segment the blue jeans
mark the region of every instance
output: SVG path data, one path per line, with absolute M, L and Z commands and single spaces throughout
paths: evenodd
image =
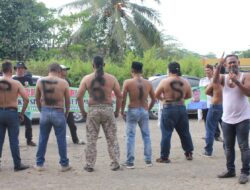
M 162 134 L 161 145 L 161 158 L 169 158 L 171 143 L 171 138 L 173 130 L 176 129 L 177 132 L 180 138 L 183 150 L 187 153 L 191 153 L 193 150 L 193 145 L 191 136 L 189 130 L 189 125 L 188 116 L 186 111 L 186 107 L 183 105 L 169 105 L 164 107 L 162 111 L 161 121 L 160 125 Z
M 243 173 L 247 175 L 249 175 L 250 165 L 249 167 L 250 161 L 250 157 L 249 144 L 248 140 L 249 134 L 250 120 L 245 120 L 241 122 L 236 124 L 230 124 L 223 122 L 222 125 L 224 140 L 225 146 L 225 150 L 227 163 L 226 163 L 228 171 L 233 172 L 235 172 L 235 163 L 234 165 L 235 157 L 235 148 L 234 150 L 236 137 L 238 142 L 241 153 L 242 166 L 241 173 Z
M 143 108 L 129 108 L 127 114 L 126 119 L 127 131 L 126 129 L 127 139 L 127 163 L 134 163 L 135 155 L 134 157 L 135 145 L 135 140 L 136 128 L 137 124 L 139 125 L 144 144 L 144 157 L 145 161 L 151 161 L 152 153 L 150 136 L 149 125 L 149 116 L 148 111 Z
M 41 111 L 40 124 L 39 144 L 36 156 L 36 164 L 39 166 L 43 166 L 45 161 L 45 155 L 50 132 L 53 125 L 57 141 L 59 152 L 60 157 L 60 161 L 59 163 L 63 166 L 67 166 L 69 165 L 69 161 L 67 157 L 66 135 L 66 121 L 64 113 L 64 111 L 56 108 L 42 107 Z
M 223 110 L 222 109 L 222 105 L 220 104 L 218 105 L 211 105 L 208 111 L 206 122 L 206 142 L 205 151 L 210 155 L 212 155 L 213 149 L 214 138 L 216 129 L 218 126 L 219 120 L 221 119 Z
M 5 137 L 6 130 L 8 130 L 8 132 L 10 148 L 14 164 L 14 167 L 19 167 L 21 163 L 19 147 L 19 142 L 18 138 L 19 134 L 19 121 L 18 112 L 13 110 L 3 110 L 1 107 L 0 109 L 0 159 L 2 156 L 2 150 Z

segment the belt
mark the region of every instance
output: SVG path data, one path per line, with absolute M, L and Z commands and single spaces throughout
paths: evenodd
M 163 108 L 165 108 L 173 106 L 183 106 L 184 104 L 184 102 L 165 102 L 167 103 L 163 104 Z
M 0 107 L 0 110 L 13 111 L 17 111 L 19 110 L 15 107 Z

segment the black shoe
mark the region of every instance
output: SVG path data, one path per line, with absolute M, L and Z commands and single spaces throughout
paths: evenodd
M 116 162 L 112 162 L 111 165 L 111 169 L 112 171 L 116 171 L 120 169 L 120 164 Z
M 239 183 L 242 184 L 246 184 L 248 181 L 248 176 L 246 174 L 242 173 L 239 178 Z
M 32 142 L 34 141 L 31 141 L 27 142 L 27 145 L 30 146 L 36 146 L 36 143 Z
M 81 141 L 74 142 L 74 144 L 81 145 L 85 145 L 86 143 L 85 142 L 81 140 Z
M 193 160 L 192 153 L 193 152 L 186 152 L 185 155 L 187 160 L 189 160 L 189 161 Z
M 223 172 L 223 173 L 218 175 L 217 177 L 220 178 L 228 178 L 235 177 L 236 176 L 235 172 L 231 171 L 225 171 L 227 172 Z
M 94 170 L 94 169 L 88 166 L 86 166 L 85 165 L 84 170 L 88 172 L 93 172 Z
M 20 166 L 16 167 L 14 167 L 14 170 L 15 172 L 28 169 L 30 167 L 28 165 L 20 164 Z

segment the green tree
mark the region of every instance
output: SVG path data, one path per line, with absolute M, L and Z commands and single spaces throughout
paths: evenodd
M 98 49 L 99 53 L 110 56 L 113 59 L 122 57 L 126 51 L 131 50 L 135 51 L 137 53 L 142 55 L 143 51 L 153 46 L 160 47 L 163 43 L 162 36 L 154 24 L 160 24 L 159 15 L 157 11 L 151 8 L 139 4 L 133 3 L 128 0 L 77 0 L 64 6 L 64 8 L 72 8 L 81 10 L 76 15 L 77 21 L 80 21 L 81 25 L 79 29 L 72 35 L 72 42 L 75 43 L 92 44 L 94 43 Z M 158 0 L 154 0 L 159 3 L 161 2 Z
M 53 19 L 52 12 L 42 3 L 38 3 L 34 0 L 1 0 L 0 3 L 0 58 L 6 58 L 24 60 L 34 55 L 39 48 L 47 48 L 50 43 L 51 35 L 49 29 L 51 26 L 51 18 Z

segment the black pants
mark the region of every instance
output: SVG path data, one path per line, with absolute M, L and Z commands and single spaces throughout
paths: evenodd
M 216 138 L 220 137 L 221 132 L 220 131 L 219 126 L 219 122 L 221 126 L 222 122 L 222 120 L 220 119 L 218 124 L 217 124 L 214 137 Z M 203 119 L 205 124 L 206 126 L 206 121 L 207 117 L 208 109 L 202 109 L 202 110 Z
M 77 128 L 74 121 L 73 112 L 69 112 L 67 120 L 67 123 L 69 127 L 73 143 L 78 143 L 79 141 L 77 134 Z
M 28 143 L 32 141 L 32 121 L 25 115 L 24 116 L 25 133 L 25 137 L 27 142 Z

